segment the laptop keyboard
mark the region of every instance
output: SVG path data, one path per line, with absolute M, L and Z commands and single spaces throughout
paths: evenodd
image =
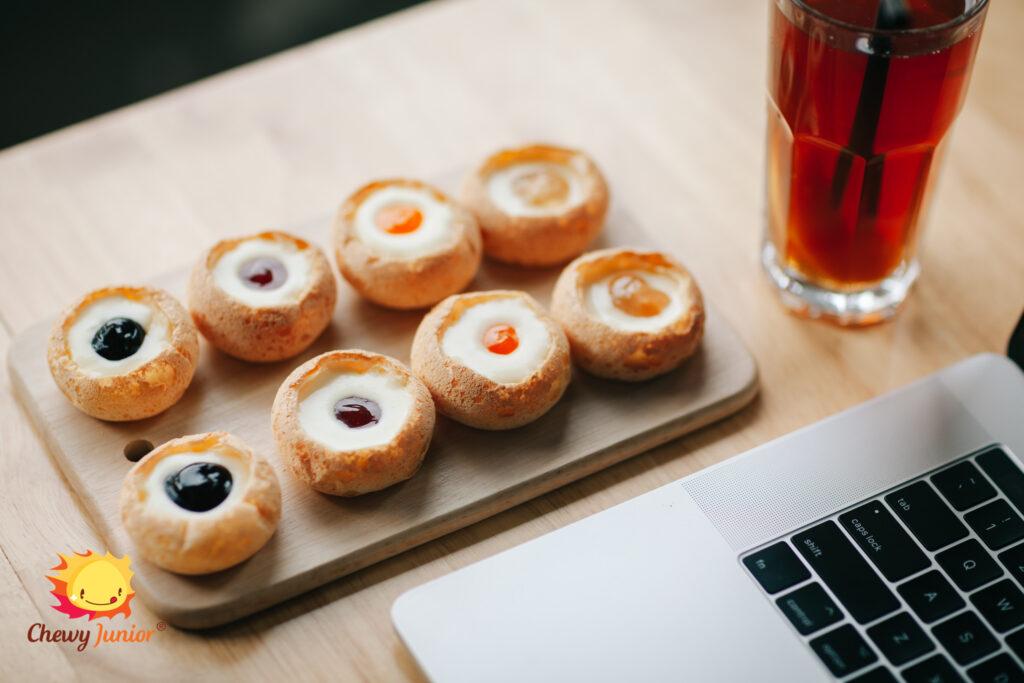
M 795 630 L 837 679 L 860 683 L 903 681 L 910 683 L 946 683 L 957 681 L 1012 683 L 1024 680 L 1024 473 L 1003 447 L 993 446 L 912 480 L 744 555 L 740 560 Z

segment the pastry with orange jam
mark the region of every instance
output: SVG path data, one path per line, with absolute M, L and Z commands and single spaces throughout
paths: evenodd
M 586 371 L 601 377 L 630 381 L 644 380 L 673 370 L 695 352 L 703 335 L 705 315 L 701 293 L 692 275 L 674 259 L 661 252 L 626 248 L 615 248 L 590 252 L 576 259 L 564 269 L 555 286 L 552 301 L 552 313 L 560 322 L 567 335 L 575 362 Z
M 476 275 L 482 256 L 481 236 L 476 220 L 471 213 L 428 184 L 413 180 L 395 179 L 372 182 L 359 189 L 346 200 L 339 211 L 334 224 L 334 244 L 336 261 L 340 272 L 359 294 L 378 305 L 396 309 L 414 309 L 428 307 L 465 288 Z
M 318 247 L 285 232 L 265 232 L 254 235 L 221 241 L 206 252 L 192 271 L 188 289 L 189 308 L 195 324 L 206 339 L 221 351 L 240 359 L 253 362 L 274 362 L 294 356 L 308 348 L 330 323 L 337 298 L 336 283 L 327 258 Z
M 571 361 L 566 336 L 559 326 L 531 296 L 519 291 L 497 290 L 456 295 L 446 299 L 425 316 L 414 337 L 411 356 L 413 372 L 427 385 L 439 410 L 445 415 L 472 427 L 494 430 L 514 428 L 532 422 L 550 410 L 562 396 L 571 378 Z
M 484 251 L 490 258 L 515 265 L 543 267 L 564 263 L 582 253 L 601 231 L 608 208 L 609 194 L 605 180 L 594 161 L 583 152 L 554 146 L 538 144 L 520 148 L 502 150 L 492 155 L 464 181 L 462 201 L 477 216 L 483 235 Z

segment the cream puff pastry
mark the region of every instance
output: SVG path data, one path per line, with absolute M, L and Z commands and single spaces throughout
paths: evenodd
M 279 452 L 293 473 L 317 491 L 337 496 L 354 496 L 382 489 L 413 476 L 421 465 L 432 437 L 435 421 L 435 409 L 427 388 L 399 362 L 387 356 L 360 350 L 338 350 L 322 354 L 299 366 L 285 380 L 277 392 L 272 411 L 272 426 Z
M 146 287 L 109 287 L 90 292 L 63 313 L 50 333 L 47 352 L 48 365 L 58 387 L 77 408 L 96 418 L 112 421 L 138 420 L 158 414 L 178 401 L 192 380 L 199 355 L 198 335 L 182 304 L 165 291 Z
M 433 305 L 445 297 L 464 289 L 476 275 L 482 256 L 480 231 L 472 214 L 435 188 L 415 180 L 398 179 L 372 182 L 359 189 L 344 202 L 335 220 L 334 241 L 336 260 L 340 272 L 360 295 L 381 306 L 398 309 L 416 309 Z
M 582 253 L 602 229 L 609 202 L 607 185 L 599 169 L 590 157 L 583 152 L 547 145 L 534 145 L 520 148 L 503 150 L 494 154 L 465 179 L 461 200 L 476 216 L 482 231 L 485 254 L 496 260 L 521 266 L 549 266 L 563 263 Z
M 576 259 L 565 268 L 556 283 L 552 299 L 552 314 L 559 320 L 569 340 L 575 362 L 586 371 L 601 377 L 631 381 L 644 380 L 667 372 L 677 367 L 695 351 L 703 335 L 705 314 L 701 292 L 691 274 L 675 260 L 661 252 L 626 248 L 614 248 L 591 252 Z
M 204 574 L 222 570 L 248 559 L 267 543 L 275 531 L 281 514 L 281 494 L 276 474 L 268 462 L 255 454 L 243 441 L 225 432 L 214 432 L 177 438 L 159 446 L 134 465 L 125 477 L 120 496 L 122 521 L 139 554 L 150 562 L 166 570 L 183 574 Z
M 456 295 L 446 299 L 425 316 L 414 335 L 411 357 L 413 372 L 426 383 L 440 412 L 471 427 L 494 430 L 514 428 L 532 422 L 548 411 L 562 396 L 571 378 L 570 354 L 565 334 L 532 297 L 522 292 L 499 290 Z
M 207 251 L 192 271 L 188 291 L 189 308 L 196 326 L 212 345 L 232 356 L 252 362 L 273 362 L 294 356 L 308 348 L 330 323 L 337 298 L 336 284 L 327 258 L 319 248 L 287 233 L 272 231 L 219 242 Z

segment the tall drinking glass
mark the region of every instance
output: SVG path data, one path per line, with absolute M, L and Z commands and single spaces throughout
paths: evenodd
M 799 313 L 850 325 L 870 324 L 891 317 L 903 302 L 919 271 L 916 248 L 947 134 L 962 105 L 989 0 L 771 0 L 768 90 L 767 167 L 767 225 L 762 252 L 764 266 L 787 306 Z

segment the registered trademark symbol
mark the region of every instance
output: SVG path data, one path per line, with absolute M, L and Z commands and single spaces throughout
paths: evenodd
M 159 631 L 164 631 L 166 630 L 168 626 L 166 622 L 162 621 L 158 622 L 157 621 L 156 628 Z

